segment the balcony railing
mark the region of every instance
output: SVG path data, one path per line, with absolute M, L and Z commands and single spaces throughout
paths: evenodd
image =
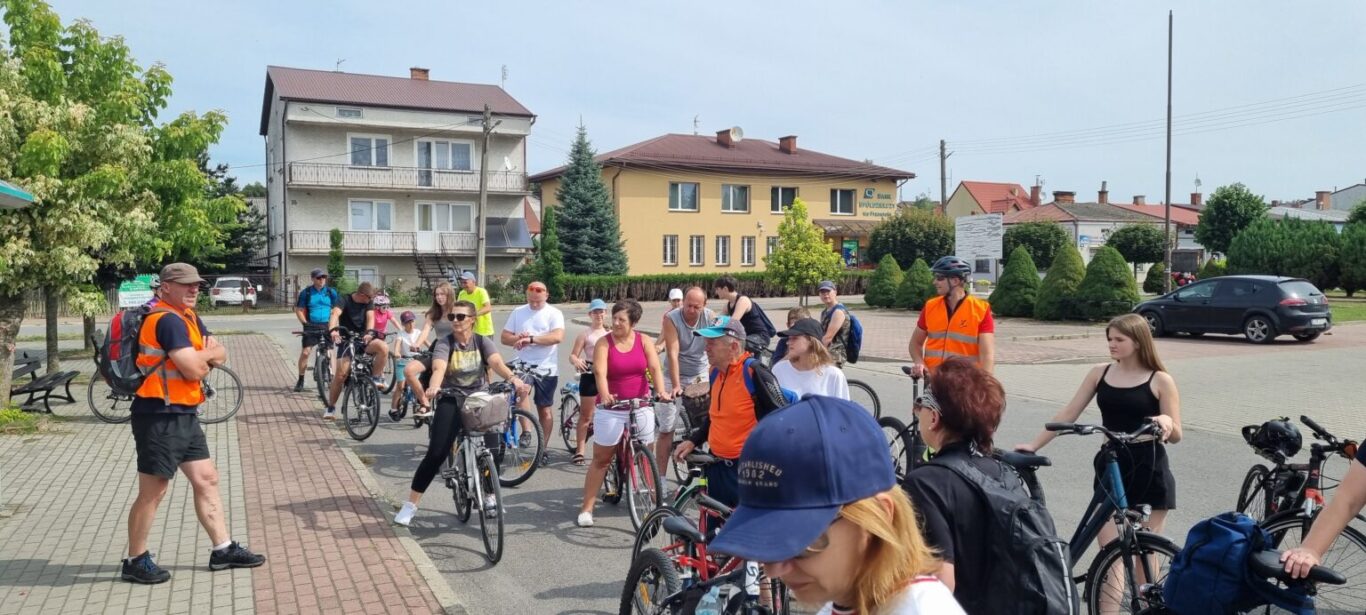
M 298 162 L 288 164 L 289 173 L 288 180 L 291 185 L 300 185 L 332 187 L 391 189 L 422 189 L 438 191 L 478 192 L 480 175 L 477 171 L 440 170 L 414 167 L 374 167 Z M 528 187 L 526 173 L 510 171 L 491 171 L 487 173 L 488 190 L 493 193 L 511 193 L 526 192 Z
M 477 233 L 473 232 L 451 232 L 451 233 L 439 233 L 440 247 L 440 251 L 451 254 L 456 254 L 475 253 L 477 250 Z
M 363 231 L 345 231 L 343 235 L 343 248 L 346 253 L 355 254 L 411 254 L 416 246 L 416 234 L 411 232 Z M 291 253 L 326 254 L 330 249 L 330 231 L 311 231 L 290 231 Z

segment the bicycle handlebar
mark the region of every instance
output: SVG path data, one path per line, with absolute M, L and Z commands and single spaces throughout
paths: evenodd
M 1340 573 L 1333 569 L 1321 566 L 1313 566 L 1305 579 L 1291 579 L 1280 560 L 1281 553 L 1274 550 L 1255 552 L 1249 559 L 1249 566 L 1255 575 L 1262 578 L 1273 578 L 1286 583 L 1305 582 L 1311 582 L 1341 585 L 1346 583 L 1346 578 Z
M 1090 435 L 1096 433 L 1102 433 L 1108 440 L 1118 443 L 1125 444 L 1145 435 L 1155 435 L 1154 430 L 1157 426 L 1156 422 L 1150 421 L 1131 433 L 1116 433 L 1100 425 L 1052 422 L 1046 423 L 1044 429 L 1062 434 Z
M 636 398 L 620 399 L 612 404 L 599 406 L 603 409 L 620 411 L 633 410 L 648 407 L 656 402 L 659 398 L 652 395 Z
M 1330 433 L 1306 415 L 1300 415 L 1300 421 L 1311 429 L 1317 439 L 1323 440 L 1331 444 L 1336 442 L 1336 438 Z

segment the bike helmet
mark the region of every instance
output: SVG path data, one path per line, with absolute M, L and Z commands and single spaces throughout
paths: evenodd
M 1287 418 L 1280 418 L 1268 421 L 1259 426 L 1247 426 L 1243 428 L 1243 435 L 1246 441 L 1256 450 L 1258 454 L 1275 463 L 1280 464 L 1293 457 L 1302 449 L 1302 437 L 1297 427 Z
M 931 269 L 933 273 L 948 276 L 954 276 L 966 279 L 973 271 L 972 265 L 965 260 L 955 256 L 945 256 L 936 261 Z
M 415 321 L 416 315 L 410 310 L 405 310 L 400 316 L 400 321 L 404 323 Z
M 374 296 L 374 305 L 377 307 L 389 307 L 391 303 L 390 298 L 385 294 L 381 293 Z

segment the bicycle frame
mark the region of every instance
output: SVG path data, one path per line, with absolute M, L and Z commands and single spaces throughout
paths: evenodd
M 1120 522 L 1124 517 L 1117 511 L 1124 511 L 1129 508 L 1121 477 L 1116 453 L 1113 447 L 1107 444 L 1104 450 L 1106 457 L 1105 467 L 1100 477 L 1100 485 L 1095 492 L 1069 542 L 1069 554 L 1074 565 L 1084 555 L 1090 544 L 1099 536 L 1101 529 L 1106 522 L 1114 522 L 1121 532 L 1121 539 L 1128 540 L 1133 528 L 1130 523 Z

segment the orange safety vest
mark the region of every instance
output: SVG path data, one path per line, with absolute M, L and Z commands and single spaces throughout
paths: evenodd
M 934 297 L 925 303 L 924 312 L 928 336 L 924 350 L 925 365 L 932 370 L 951 357 L 965 357 L 977 361 L 979 354 L 979 327 L 990 312 L 990 304 L 986 301 L 969 295 L 964 298 L 950 318 L 945 296 Z
M 159 303 L 152 313 L 145 317 L 139 335 L 139 353 L 135 363 L 146 378 L 136 393 L 137 397 L 163 399 L 169 405 L 193 407 L 203 403 L 204 397 L 200 381 L 184 378 L 173 361 L 169 357 L 156 338 L 156 326 L 159 319 L 169 314 L 185 320 L 194 350 L 204 350 L 204 338 L 198 326 L 196 315 L 188 309 L 181 313 L 165 303 Z

